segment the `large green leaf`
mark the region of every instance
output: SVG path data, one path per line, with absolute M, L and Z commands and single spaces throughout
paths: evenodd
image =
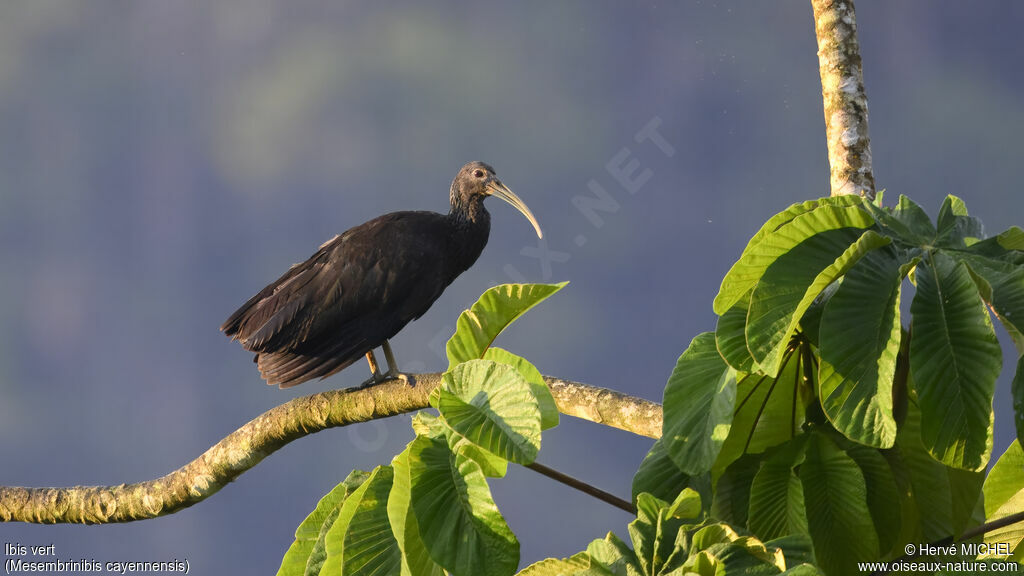
M 559 412 L 553 396 L 540 371 L 526 359 L 498 347 L 490 346 L 484 354 L 483 359 L 492 361 L 511 366 L 528 382 L 534 395 L 537 399 L 541 417 L 541 427 L 545 430 L 557 426 L 559 421 Z
M 915 496 L 914 487 L 911 481 L 909 468 L 905 459 L 900 435 L 898 435 L 896 445 L 890 449 L 879 451 L 889 466 L 892 478 L 895 482 L 898 498 L 898 511 L 893 514 L 898 514 L 899 519 L 898 534 L 895 540 L 892 550 L 898 551 L 899 547 L 909 543 L 918 543 L 927 540 L 922 536 L 920 507 L 930 504 L 926 502 L 918 502 Z M 922 456 L 935 465 L 946 469 L 929 456 L 918 440 L 919 450 Z M 869 497 L 869 505 L 873 511 L 872 516 L 878 526 L 878 517 L 874 511 L 875 505 L 873 500 Z M 885 537 L 885 531 L 879 531 L 880 547 L 884 547 Z M 869 496 L 871 493 L 871 480 L 865 471 L 865 480 L 869 487 Z
M 796 245 L 769 265 L 752 293 L 746 328 L 746 338 L 748 349 L 761 370 L 773 376 L 777 374 L 785 351 L 802 315 L 826 287 L 840 277 L 867 252 L 888 244 L 891 240 L 872 231 L 863 232 L 857 228 L 843 228 L 819 233 Z
M 959 198 L 953 195 L 948 195 L 944 200 L 939 213 L 937 224 L 937 245 L 945 247 L 959 248 L 966 247 L 968 243 L 984 237 L 983 227 L 980 221 L 976 218 L 969 216 L 964 202 Z
M 658 575 L 671 573 L 686 561 L 686 550 L 679 545 L 686 542 L 686 529 L 702 515 L 701 497 L 693 489 L 684 489 L 671 504 L 657 498 L 647 493 L 641 493 L 637 499 L 637 519 L 629 524 L 628 528 L 637 561 L 645 574 Z
M 458 365 L 443 375 L 436 407 L 452 429 L 479 446 L 502 458 L 525 465 L 533 462 L 540 448 L 541 432 L 541 417 L 538 402 L 529 384 L 513 367 L 488 360 L 471 360 Z
M 987 519 L 992 519 L 995 512 L 1019 492 L 1024 491 L 1024 452 L 1019 441 L 1014 441 L 996 462 L 990 471 L 984 483 L 983 491 L 984 495 L 985 514 Z
M 1019 441 L 1014 441 L 994 465 L 984 483 L 985 518 L 990 521 L 1024 510 L 1024 452 Z M 1017 549 L 1024 541 L 1024 523 L 1017 523 L 1007 527 L 987 533 L 985 537 L 985 543 L 1007 542 L 1011 550 Z
M 464 361 L 482 358 L 485 351 L 506 327 L 527 311 L 565 286 L 567 282 L 556 284 L 506 284 L 490 288 L 467 310 L 460 315 L 455 332 L 447 343 L 446 348 L 449 364 L 449 369 Z
M 748 527 L 759 539 L 768 540 L 792 534 L 809 534 L 805 508 L 803 487 L 795 472 L 804 460 L 804 452 L 808 436 L 803 434 L 776 448 L 767 454 L 751 485 Z
M 662 511 L 667 507 L 667 503 L 647 493 L 641 493 L 637 499 L 637 518 L 627 526 L 633 546 L 634 552 L 644 574 L 658 574 L 671 551 L 671 546 L 674 542 L 679 526 L 679 522 L 669 528 L 676 528 L 672 530 L 664 530 L 662 525 L 664 518 Z
M 923 239 L 929 240 L 935 237 L 936 233 L 936 229 L 927 215 L 921 207 L 908 197 L 900 194 L 897 205 L 893 210 L 893 215 L 905 224 L 914 234 Z
M 814 399 L 813 386 L 813 370 L 807 370 L 809 364 L 813 365 L 809 351 L 805 346 L 787 357 L 777 379 L 755 373 L 742 375 L 737 382 L 736 405 L 731 428 L 712 470 L 715 478 L 734 460 L 745 452 L 758 453 L 784 442 L 796 436 L 805 419 L 805 409 L 808 403 Z
M 727 363 L 738 371 L 743 372 L 751 372 L 755 370 L 755 363 L 747 347 L 745 328 L 751 292 L 748 292 L 727 311 L 719 317 L 715 333 L 716 345 L 720 354 Z
M 659 439 L 654 444 L 642 462 L 632 481 L 632 498 L 634 502 L 640 493 L 646 492 L 666 501 L 673 500 L 690 482 L 690 477 L 681 471 L 671 459 L 666 451 L 664 441 Z
M 950 487 L 953 534 L 958 536 L 967 530 L 984 522 L 984 514 L 983 503 L 980 502 L 985 474 L 981 471 L 971 471 L 953 468 L 947 468 L 946 470 Z
M 332 525 L 337 517 L 338 509 L 347 497 L 353 493 L 369 476 L 368 472 L 355 470 L 319 501 L 316 507 L 296 529 L 295 540 L 286 553 L 277 574 L 281 576 L 301 576 L 307 574 L 318 574 L 325 557 L 321 532 Z M 311 556 L 316 548 L 320 539 L 320 549 L 311 562 Z
M 390 466 L 378 466 L 367 480 L 347 498 L 340 508 L 338 517 L 326 535 L 326 546 L 327 556 L 320 573 L 366 576 L 388 576 L 400 572 L 401 562 L 401 553 L 391 529 L 386 505 L 393 479 L 393 472 Z
M 896 424 L 893 414 L 892 389 L 901 337 L 900 298 L 902 278 L 901 262 L 894 250 L 887 247 L 869 252 L 851 268 L 823 311 L 819 332 L 820 345 L 819 394 L 823 410 L 835 428 L 852 440 L 875 447 L 888 448 L 895 442 Z
M 921 542 L 930 542 L 952 535 L 953 528 L 952 505 L 952 496 L 946 467 L 931 457 L 921 440 L 921 413 L 916 403 L 912 402 L 908 405 L 907 415 L 897 437 L 897 444 L 913 493 L 912 499 L 917 505 Z
M 1014 261 L 1010 255 L 1005 254 L 995 257 L 983 256 L 967 252 L 955 252 L 951 255 L 967 265 L 981 293 L 1014 341 L 1019 353 L 1024 354 L 1024 267 Z
M 684 473 L 695 475 L 710 470 L 728 433 L 733 413 L 736 385 L 736 372 L 723 361 L 716 348 L 714 334 L 706 332 L 695 337 L 688 348 L 681 356 L 667 383 L 664 394 L 664 421 L 662 437 L 670 457 Z
M 1011 392 L 1015 416 L 1015 424 L 1018 442 L 1024 437 L 1024 355 L 1019 357 L 1014 378 L 1011 384 Z
M 912 320 L 910 351 L 910 371 L 917 391 L 922 417 L 921 439 L 931 454 L 946 465 L 978 471 L 987 464 L 992 445 L 992 402 L 997 378 L 1001 367 L 1001 350 L 986 309 L 965 265 L 937 251 L 917 266 L 918 289 L 911 306 Z
M 495 478 L 502 478 L 507 474 L 508 460 L 494 454 L 461 435 L 446 425 L 446 432 L 445 437 L 449 446 L 453 453 L 472 459 L 480 466 L 483 474 L 488 477 Z
M 387 503 L 387 512 L 391 528 L 401 555 L 401 576 L 443 576 L 443 570 L 430 557 L 422 540 L 414 514 L 410 514 L 411 496 L 411 484 L 409 458 L 409 447 L 392 460 L 394 479 Z
M 808 524 L 819 564 L 829 576 L 858 575 L 857 562 L 876 560 L 879 556 L 878 540 L 869 510 L 864 476 L 854 460 L 841 450 L 824 434 L 814 433 L 808 441 L 804 462 L 799 473 L 804 492 Z
M 483 474 L 475 461 L 453 454 L 444 441 L 418 436 L 410 445 L 409 454 L 412 511 L 415 515 L 422 540 L 432 559 L 455 576 L 503 576 L 513 574 L 519 561 L 519 544 L 495 505 Z
M 878 538 L 881 557 L 885 557 L 899 542 L 902 523 L 900 495 L 897 484 L 889 464 L 883 455 L 877 450 L 869 447 L 856 445 L 846 450 L 847 455 L 855 461 L 864 477 L 867 494 L 867 503 Z
M 711 509 L 711 517 L 738 526 L 746 525 L 748 520 L 749 506 L 752 482 L 760 467 L 762 455 L 758 454 L 746 454 L 728 465 L 715 483 Z
M 633 551 L 630 547 L 613 533 L 609 532 L 603 540 L 594 540 L 587 546 L 587 553 L 591 560 L 591 572 L 587 572 L 587 576 L 596 575 L 603 576 L 607 575 L 620 576 L 645 576 Z
M 711 554 L 720 564 L 723 569 L 722 573 L 730 576 L 734 574 L 745 576 L 772 576 L 780 574 L 784 561 L 780 551 L 777 555 L 775 550 L 768 550 L 764 544 L 752 538 L 747 537 L 728 544 L 720 544 L 707 548 L 704 552 Z
M 748 291 L 756 285 L 766 270 L 775 260 L 812 236 L 826 231 L 847 228 L 868 228 L 874 223 L 870 215 L 858 207 L 864 202 L 859 197 L 847 195 L 840 197 L 816 200 L 794 205 L 770 219 L 750 241 L 738 260 L 724 278 L 713 307 L 716 314 L 722 315 L 730 308 Z
M 936 236 L 936 230 L 925 212 L 915 203 L 904 195 L 900 195 L 897 206 L 892 208 L 881 208 L 865 202 L 864 207 L 870 212 L 878 224 L 881 232 L 890 237 L 898 239 L 903 243 L 915 246 L 925 246 L 933 243 Z
M 549 558 L 535 563 L 517 573 L 517 576 L 569 576 L 589 574 L 588 570 L 590 567 L 590 559 L 586 552 L 580 552 L 568 558 L 560 559 Z
M 1024 251 L 1024 230 L 1016 226 L 1012 226 L 1011 228 L 1000 234 L 996 237 L 999 244 L 1004 248 L 1008 250 L 1013 250 Z

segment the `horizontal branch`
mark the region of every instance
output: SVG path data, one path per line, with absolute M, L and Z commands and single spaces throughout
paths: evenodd
M 0 522 L 16 521 L 36 523 L 83 523 L 90 524 L 127 522 L 167 515 L 202 501 L 291 441 L 326 429 L 403 414 L 428 407 L 428 395 L 440 382 L 440 373 L 409 374 L 413 387 L 396 379 L 363 389 L 332 390 L 294 399 L 262 414 L 226 437 L 193 461 L 163 477 L 144 482 L 111 486 L 80 486 L 65 488 L 37 488 L 0 486 Z M 554 378 L 546 377 L 559 410 L 566 414 L 653 438 L 660 436 L 662 415 L 659 404 L 606 389 Z

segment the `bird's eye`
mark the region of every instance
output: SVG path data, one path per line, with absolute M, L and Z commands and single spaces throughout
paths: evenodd
M 474 171 L 474 177 L 478 178 L 482 178 L 484 175 L 484 174 L 483 170 L 478 169 Z

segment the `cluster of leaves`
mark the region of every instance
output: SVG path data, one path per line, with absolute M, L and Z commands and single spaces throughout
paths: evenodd
M 282 561 L 278 576 L 319 574 L 505 576 L 515 573 L 519 563 L 519 544 L 496 507 L 486 480 L 504 476 L 509 462 L 527 465 L 534 461 L 540 448 L 541 431 L 558 424 L 558 410 L 540 372 L 525 359 L 492 345 L 496 336 L 518 317 L 565 285 L 501 285 L 489 290 L 458 319 L 456 332 L 447 344 L 449 368 L 430 400 L 438 415 L 422 412 L 413 417 L 414 438 L 392 462 L 369 471 L 355 471 L 325 496 L 296 530 L 296 537 Z M 638 518 L 628 527 L 634 550 L 611 533 L 569 559 L 548 559 L 524 569 L 520 574 L 534 576 L 609 575 L 664 576 L 689 574 L 756 573 L 817 574 L 809 540 L 802 535 L 765 542 L 739 533 L 727 524 L 710 521 L 697 492 L 678 486 L 670 503 L 645 492 L 636 496 Z
M 450 366 L 430 400 L 438 415 L 421 412 L 412 420 L 416 436 L 392 462 L 368 472 L 356 471 L 324 497 L 296 531 L 296 538 L 283 559 L 278 576 L 333 574 L 390 575 L 510 575 L 519 564 L 519 544 L 495 505 L 488 487 L 487 477 L 503 477 L 510 462 L 526 465 L 534 461 L 540 448 L 541 430 L 558 424 L 558 410 L 540 372 L 527 360 L 491 345 L 499 333 L 518 317 L 565 285 L 501 285 L 485 292 L 476 304 L 460 316 L 456 332 L 446 345 Z
M 606 538 L 593 541 L 585 551 L 564 559 L 548 559 L 532 565 L 521 572 L 519 576 L 685 576 L 714 576 L 722 574 L 783 574 L 793 576 L 812 576 L 821 574 L 813 564 L 813 552 L 809 541 L 805 536 L 797 535 L 764 542 L 750 536 L 742 536 L 727 524 L 709 520 L 702 506 L 700 494 L 689 488 L 684 488 L 670 504 L 648 493 L 640 493 L 637 498 L 637 519 L 627 526 L 633 548 L 611 532 Z
M 716 332 L 697 335 L 680 358 L 665 388 L 663 433 L 645 458 L 632 483 L 638 518 L 629 525 L 630 544 L 611 533 L 570 558 L 542 560 L 519 573 L 525 576 L 842 575 L 858 573 L 858 562 L 898 558 L 908 544 L 936 541 L 1024 509 L 1024 452 L 1016 441 L 985 478 L 983 473 L 992 452 L 993 395 L 1002 360 L 989 311 L 999 319 L 1020 351 L 1024 352 L 1024 232 L 1016 227 L 989 239 L 958 197 L 948 196 L 934 225 L 918 206 L 903 196 L 894 208 L 886 208 L 851 195 L 796 204 L 769 220 L 753 238 L 724 280 L 714 308 L 720 317 Z M 524 359 L 490 344 L 507 325 L 564 285 L 506 285 L 493 288 L 459 318 L 456 333 L 448 343 L 449 368 L 430 400 L 438 415 L 420 413 L 412 419 L 416 438 L 388 465 L 351 475 L 327 495 L 299 528 L 278 574 L 511 575 L 519 565 L 519 545 L 491 498 L 486 478 L 503 476 L 509 462 L 528 465 L 537 457 L 542 430 L 557 425 L 559 413 L 539 371 Z M 984 535 L 985 543 L 1008 543 L 1012 559 L 1024 559 L 1024 529 L 1019 523 Z M 1012 385 L 1019 435 L 1024 437 L 1024 358 Z M 901 321 L 901 300 L 906 279 L 915 286 L 908 326 Z
M 901 556 L 905 545 L 960 535 L 968 527 L 1010 512 L 1020 501 L 990 510 L 983 502 L 1010 501 L 1017 497 L 983 498 L 983 472 L 992 451 L 993 395 L 1003 360 L 988 310 L 1000 320 L 1019 349 L 1024 351 L 1024 232 L 1016 227 L 986 240 L 979 221 L 969 216 L 961 199 L 948 196 L 934 225 L 919 206 L 902 196 L 895 208 L 885 208 L 852 195 L 798 203 L 769 220 L 753 238 L 723 281 L 714 308 L 720 317 L 716 332 L 698 335 L 680 359 L 665 389 L 663 434 L 634 480 L 634 491 L 647 490 L 664 499 L 686 484 L 711 493 L 711 516 L 744 528 L 765 541 L 792 533 L 810 536 L 819 566 L 831 575 L 857 573 L 857 562 Z M 900 303 L 905 278 L 915 285 L 909 328 L 902 325 Z M 1013 384 L 1019 431 L 1024 410 L 1021 361 Z M 1015 558 L 1024 553 L 1020 533 L 1010 537 Z M 1020 469 L 1005 474 L 1016 478 L 1008 484 L 1024 479 Z

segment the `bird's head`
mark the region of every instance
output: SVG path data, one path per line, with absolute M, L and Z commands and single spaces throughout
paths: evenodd
M 530 222 L 534 228 L 539 238 L 542 238 L 542 232 L 538 222 L 524 202 L 497 178 L 493 168 L 486 163 L 475 161 L 468 163 L 462 167 L 452 183 L 451 190 L 451 203 L 453 210 L 463 207 L 468 207 L 480 201 L 489 196 L 495 196 L 509 203 L 522 213 Z

